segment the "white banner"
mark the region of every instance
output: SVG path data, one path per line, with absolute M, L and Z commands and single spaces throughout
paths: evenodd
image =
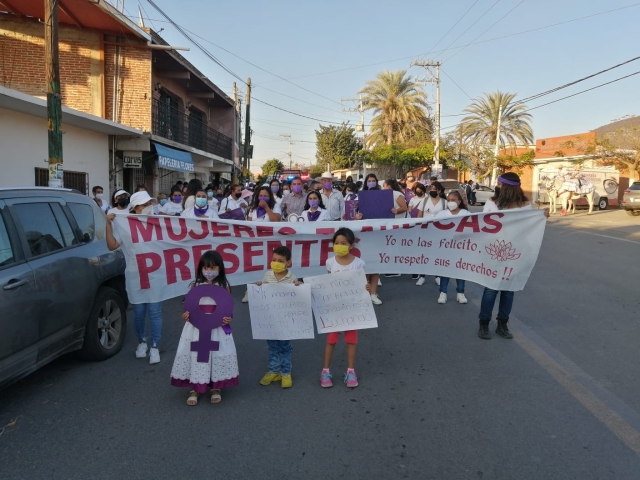
M 367 279 L 362 269 L 355 270 L 304 278 L 311 287 L 312 306 L 317 328 L 319 334 L 373 328 L 378 328 L 377 319 L 370 296 L 366 288 Z
M 260 286 L 253 284 L 247 285 L 253 340 L 281 340 L 314 339 L 313 322 L 311 304 L 311 285 L 304 284 L 297 286 L 293 284 L 274 284 L 265 283 Z
M 517 291 L 523 289 L 536 261 L 544 233 L 545 219 L 542 210 L 484 213 L 441 219 L 397 219 L 337 222 L 268 223 L 221 220 L 214 221 L 168 216 L 115 216 L 115 234 L 120 240 L 126 259 L 126 277 L 127 291 L 132 303 L 156 302 L 185 294 L 203 253 L 208 250 L 217 250 L 223 257 L 228 278 L 233 286 L 261 281 L 270 263 L 273 249 L 284 244 L 292 250 L 293 273 L 299 277 L 326 274 L 325 261 L 333 255 L 332 236 L 337 229 L 348 226 L 356 235 L 356 245 L 352 252 L 366 261 L 366 273 L 417 273 L 463 279 L 494 289 Z

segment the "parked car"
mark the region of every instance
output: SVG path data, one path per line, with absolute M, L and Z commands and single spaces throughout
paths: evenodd
M 74 190 L 43 188 L 0 189 L 0 386 L 10 383 L 32 372 L 63 354 L 79 349 L 85 360 L 104 360 L 116 354 L 121 348 L 125 337 L 127 300 L 124 278 L 125 263 L 123 254 L 119 251 L 110 252 L 106 246 L 105 233 L 106 216 L 92 199 Z
M 636 216 L 640 215 L 640 181 L 636 181 L 631 184 L 628 188 L 624 190 L 622 203 L 621 207 L 626 211 L 628 215 Z
M 443 185 L 445 195 L 448 195 L 451 191 L 455 190 L 459 192 L 462 197 L 464 204 L 467 205 L 468 201 L 465 189 L 458 181 L 454 180 L 440 180 L 439 182 Z
M 478 185 L 476 192 L 476 200 L 475 205 L 481 204 L 484 205 L 490 198 L 494 196 L 495 192 L 494 189 L 483 185 Z

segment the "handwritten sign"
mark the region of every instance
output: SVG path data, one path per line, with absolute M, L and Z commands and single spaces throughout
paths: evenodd
M 367 282 L 364 269 L 355 270 L 305 278 L 305 284 L 311 285 L 311 300 L 317 328 L 319 334 L 334 332 L 372 328 L 378 328 L 377 320 L 370 296 L 365 287 Z
M 355 217 L 358 211 L 358 200 L 346 200 L 345 203 L 345 220 L 355 220 Z
M 395 218 L 395 214 L 390 211 L 394 208 L 393 190 L 364 190 L 358 193 L 359 206 L 358 204 L 360 213 L 362 213 L 364 219 L 374 219 Z
M 311 308 L 311 287 L 307 284 L 296 286 L 292 284 L 273 284 L 252 285 L 248 285 L 250 315 L 253 339 L 258 340 L 281 340 L 310 339 L 314 338 L 312 313 Z
M 236 209 L 234 209 L 229 212 L 224 212 L 219 214 L 219 218 L 229 220 L 245 220 L 245 216 L 244 212 L 241 207 Z

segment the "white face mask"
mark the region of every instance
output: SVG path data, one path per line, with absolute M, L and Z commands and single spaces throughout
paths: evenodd
M 448 201 L 447 204 L 448 209 L 450 210 L 454 210 L 458 208 L 458 203 L 456 202 Z
M 142 210 L 140 214 L 143 215 L 153 215 L 154 212 L 153 207 L 154 206 L 150 205 L 148 206 L 147 206 Z
M 95 195 L 95 198 L 101 200 L 103 199 L 103 193 L 99 193 Z

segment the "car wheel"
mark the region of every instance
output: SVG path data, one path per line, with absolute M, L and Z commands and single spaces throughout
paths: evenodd
M 640 215 L 640 211 L 636 210 L 626 210 L 627 215 L 633 216 L 637 216 Z
M 103 287 L 98 291 L 86 325 L 84 343 L 79 355 L 88 360 L 101 361 L 111 357 L 120 351 L 124 341 L 126 329 L 126 308 L 123 299 L 115 289 L 108 287 Z
M 600 198 L 598 205 L 599 209 L 600 210 L 604 210 L 607 208 L 608 204 L 608 199 L 606 198 Z

